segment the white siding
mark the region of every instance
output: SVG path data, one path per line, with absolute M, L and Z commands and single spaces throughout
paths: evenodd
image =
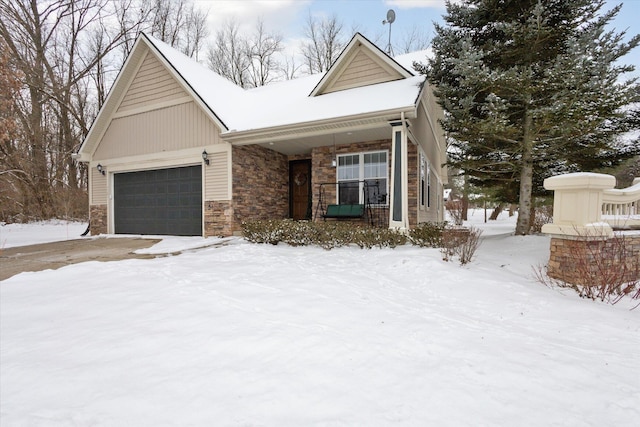
M 322 93 L 328 93 L 350 88 L 396 80 L 402 77 L 396 72 L 383 65 L 372 56 L 366 53 L 364 49 L 360 48 L 355 54 L 352 60 L 347 63 L 345 67 L 335 79 Z
M 418 222 L 437 221 L 441 221 L 444 210 L 442 205 L 441 184 L 442 165 L 446 159 L 443 155 L 443 147 L 438 145 L 444 142 L 440 127 L 437 123 L 437 117 L 431 116 L 433 121 L 429 121 L 427 114 L 429 114 L 421 102 L 418 106 L 417 118 L 411 121 L 411 131 L 416 138 L 419 146 L 425 154 L 429 165 L 431 189 L 430 207 L 420 208 L 418 198 Z M 420 157 L 418 154 L 418 187 L 420 184 L 420 178 L 419 174 L 420 168 Z M 436 130 L 432 128 L 432 125 L 436 126 Z
M 91 198 L 90 205 L 103 205 L 107 204 L 108 182 L 108 175 L 103 175 L 97 171 L 96 166 L 90 168 L 91 178 Z
M 93 157 L 94 161 L 131 156 L 178 150 L 195 147 L 221 143 L 219 129 L 193 101 L 173 106 L 134 115 L 113 119 L 102 139 Z
M 205 200 L 210 201 L 225 200 L 229 200 L 231 197 L 229 190 L 230 168 L 229 155 L 228 151 L 214 153 L 209 155 L 210 164 L 207 167 L 205 164 Z
M 151 105 L 158 103 L 180 98 L 187 96 L 187 92 L 182 89 L 178 83 L 170 74 L 161 62 L 153 55 L 153 54 L 148 53 L 140 68 L 131 83 L 117 111 L 119 113 Z

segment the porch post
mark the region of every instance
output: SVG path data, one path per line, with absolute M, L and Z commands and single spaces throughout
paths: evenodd
M 389 227 L 404 230 L 408 229 L 408 194 L 407 147 L 407 131 L 403 121 L 391 123 L 392 129 L 392 156 L 390 188 L 390 204 Z

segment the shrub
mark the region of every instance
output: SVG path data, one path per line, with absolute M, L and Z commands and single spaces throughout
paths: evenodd
M 443 238 L 443 232 L 447 227 L 447 221 L 443 222 L 432 222 L 422 223 L 409 231 L 409 239 L 412 244 L 422 247 L 426 247 L 441 248 L 443 245 L 442 236 Z
M 541 233 L 542 226 L 548 223 L 553 223 L 553 205 L 543 205 L 545 206 L 540 206 L 535 209 L 533 219 L 532 217 L 531 233 Z
M 473 227 L 470 227 L 467 239 L 462 242 L 458 249 L 457 253 L 461 265 L 464 265 L 472 261 L 476 251 L 480 244 L 480 239 L 482 231 Z
M 407 237 L 399 231 L 387 229 L 381 229 L 345 222 L 334 221 L 322 222 L 294 221 L 289 219 L 282 220 L 262 220 L 243 222 L 243 235 L 248 241 L 256 243 L 268 243 L 276 245 L 281 242 L 294 246 L 304 246 L 314 244 L 326 249 L 330 249 L 351 244 L 357 245 L 361 248 L 384 247 L 394 247 L 407 243 Z
M 465 217 L 464 215 L 465 207 L 465 203 L 461 200 L 449 200 L 445 203 L 445 207 L 450 217 L 454 222 L 455 225 L 461 226 Z
M 480 243 L 480 238 L 482 231 L 472 227 L 468 228 L 446 228 L 442 235 L 442 242 L 441 251 L 444 261 L 452 260 L 454 257 L 458 257 L 460 264 L 465 265 L 471 261 Z
M 393 248 L 404 245 L 409 242 L 419 247 L 440 247 L 442 251 L 444 260 L 448 260 L 455 256 L 459 258 L 461 265 L 470 262 L 479 244 L 480 231 L 476 229 L 456 228 L 449 228 L 446 222 L 436 223 L 424 223 L 411 230 L 407 234 L 395 229 L 377 228 L 346 222 L 335 221 L 323 222 L 295 221 L 288 219 L 282 220 L 264 220 L 248 221 L 243 223 L 243 235 L 248 241 L 256 243 L 268 243 L 276 245 L 281 242 L 294 246 L 316 245 L 328 250 L 334 248 L 349 245 L 356 245 L 361 248 L 386 247 Z

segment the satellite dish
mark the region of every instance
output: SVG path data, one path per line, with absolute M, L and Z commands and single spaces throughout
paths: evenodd
M 391 25 L 395 20 L 396 16 L 394 10 L 390 9 L 389 9 L 386 16 L 386 20 L 382 21 L 383 26 L 384 25 L 388 23 L 389 25 L 389 39 L 386 51 L 388 55 L 393 56 L 393 52 L 391 44 Z
M 390 9 L 391 10 L 388 10 L 386 17 L 386 22 L 390 24 L 392 24 L 395 20 L 396 15 L 395 14 L 394 10 Z

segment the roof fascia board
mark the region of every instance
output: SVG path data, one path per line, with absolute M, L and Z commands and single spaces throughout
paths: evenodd
M 258 143 L 269 142 L 275 139 L 291 139 L 299 137 L 320 135 L 321 134 L 329 134 L 336 129 L 343 129 L 359 127 L 370 127 L 361 125 L 363 121 L 368 121 L 369 125 L 373 123 L 387 123 L 391 117 L 398 118 L 403 111 L 406 118 L 415 118 L 417 114 L 415 105 L 399 108 L 364 114 L 307 122 L 243 131 L 222 133 L 221 138 L 234 145 L 246 145 Z
M 374 44 L 361 34 L 357 32 L 340 54 L 336 60 L 311 92 L 309 96 L 316 96 L 322 93 L 330 83 L 345 66 L 344 62 L 351 58 L 354 49 L 358 47 L 358 43 L 363 46 L 365 46 L 381 60 L 397 72 L 404 78 L 408 78 L 415 75 L 399 64 Z

